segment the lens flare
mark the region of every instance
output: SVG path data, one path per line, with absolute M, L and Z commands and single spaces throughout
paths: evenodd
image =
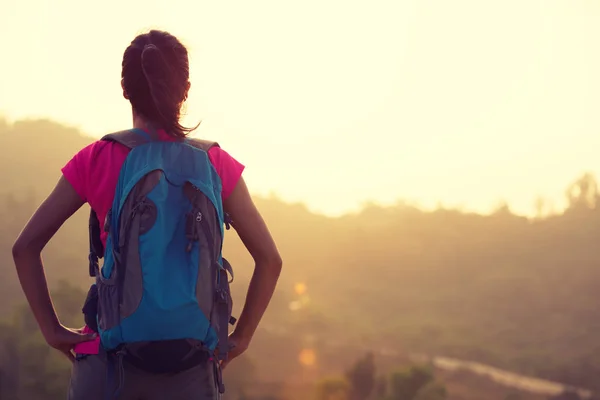
M 301 282 L 295 284 L 294 289 L 297 295 L 302 295 L 306 293 L 307 289 L 307 288 L 306 284 L 305 284 Z
M 304 349 L 300 352 L 299 356 L 299 360 L 300 364 L 306 367 L 311 367 L 315 365 L 316 363 L 316 353 L 311 349 Z

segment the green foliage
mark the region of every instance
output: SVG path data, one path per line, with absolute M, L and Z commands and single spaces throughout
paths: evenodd
M 354 362 L 343 377 L 329 377 L 317 382 L 316 400 L 349 400 L 358 399 L 365 400 L 369 399 L 376 400 L 446 400 L 447 392 L 445 386 L 436 380 L 433 371 L 429 366 L 419 365 L 414 365 L 404 369 L 393 372 L 388 378 L 382 377 L 376 378 L 375 373 L 376 368 L 372 352 Z
M 317 400 L 350 400 L 350 395 L 351 387 L 347 380 L 342 377 L 328 377 L 330 378 L 325 378 L 319 381 L 316 386 Z
M 356 361 L 346 372 L 345 377 L 350 386 L 350 400 L 367 400 L 375 388 L 376 380 L 376 368 L 373 353 L 369 352 L 362 358 Z
M 70 372 L 70 366 L 66 357 L 51 349 L 46 343 L 39 331 L 34 318 L 28 307 L 22 306 L 17 308 L 12 318 L 12 323 L 4 323 L 0 325 L 0 398 L 19 400 L 39 398 L 51 400 L 64 398 Z M 72 305 L 75 298 L 80 303 L 83 292 L 65 283 L 61 283 L 58 289 L 52 292 L 56 307 L 65 321 L 80 322 L 74 326 L 82 325 L 80 308 L 74 309 Z
M 375 385 L 373 393 L 373 397 L 376 399 L 384 399 L 386 396 L 388 392 L 388 379 L 384 376 L 380 376 L 376 378 L 376 380 Z
M 550 398 L 550 400 L 580 400 L 582 399 L 577 392 L 569 390 L 565 390 L 565 391 L 558 395 Z
M 420 389 L 417 393 L 414 399 L 417 400 L 445 400 L 448 394 L 446 389 L 444 385 L 438 382 L 430 382 Z
M 390 378 L 390 395 L 389 400 L 417 400 L 418 396 L 429 384 L 434 382 L 434 376 L 431 368 L 424 366 L 414 366 L 404 370 L 393 372 Z M 432 393 L 437 393 L 434 388 Z M 427 398 L 422 398 L 419 400 L 424 400 Z

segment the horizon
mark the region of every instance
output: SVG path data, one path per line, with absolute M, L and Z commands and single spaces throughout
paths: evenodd
M 553 203 L 539 196 L 536 199 L 544 201 L 542 213 L 521 214 L 515 211 L 509 202 L 499 201 L 490 211 L 481 211 L 473 210 L 460 206 L 447 205 L 440 202 L 431 207 L 427 207 L 414 200 L 403 198 L 398 198 L 394 202 L 388 203 L 366 200 L 354 208 L 335 214 L 323 212 L 317 209 L 313 209 L 310 205 L 303 201 L 286 199 L 274 190 L 267 193 L 252 193 L 252 195 L 262 200 L 269 201 L 273 200 L 291 206 L 300 206 L 306 209 L 309 213 L 331 219 L 338 219 L 350 216 L 358 216 L 372 207 L 384 210 L 403 208 L 411 208 L 426 214 L 441 211 L 451 211 L 466 215 L 472 214 L 484 217 L 491 216 L 498 212 L 503 210 L 516 217 L 521 217 L 530 220 L 540 220 L 563 215 L 568 207 L 565 201 L 565 206 L 559 209 L 553 208 Z M 0 122 L 12 126 L 16 123 L 29 123 L 43 122 L 58 126 L 65 129 L 72 129 L 76 134 L 85 139 L 97 140 L 97 138 L 86 133 L 74 126 L 70 126 L 55 120 L 47 118 L 37 118 L 33 117 L 16 120 L 10 120 L 0 113 Z M 583 173 L 565 184 L 565 193 L 568 186 L 584 175 Z M 589 174 L 596 181 L 596 175 L 588 171 L 584 174 Z
M 600 58 L 592 39 L 600 34 L 600 5 L 596 2 L 522 2 L 514 0 L 493 4 L 472 0 L 419 2 L 415 0 L 357 3 L 308 1 L 301 6 L 286 6 L 274 1 L 222 5 L 208 2 L 174 1 L 168 8 L 135 0 L 125 5 L 111 0 L 96 11 L 98 19 L 90 20 L 75 0 L 61 0 L 60 7 L 38 0 L 4 2 L 0 7 L 1 14 L 11 16 L 0 28 L 2 36 L 20 39 L 6 42 L 6 54 L 14 54 L 17 62 L 5 63 L 0 85 L 3 89 L 0 110 L 9 121 L 42 117 L 75 128 L 92 137 L 131 126 L 130 105 L 120 96 L 120 63 L 123 51 L 136 34 L 150 27 L 171 31 L 189 48 L 192 86 L 184 124 L 202 120 L 197 135 L 220 141 L 224 148 L 246 166 L 245 176 L 252 192 L 264 196 L 274 193 L 286 202 L 306 204 L 309 210 L 333 217 L 359 211 L 366 202 L 392 206 L 402 199 L 425 210 L 443 206 L 487 215 L 505 201 L 516 215 L 533 216 L 537 197 L 547 199 L 556 213 L 565 208 L 564 189 L 586 171 L 600 175 L 600 162 L 594 150 L 600 146 Z M 104 29 L 106 20 L 112 21 L 110 30 Z

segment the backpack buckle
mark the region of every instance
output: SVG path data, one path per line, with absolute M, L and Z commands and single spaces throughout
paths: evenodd
M 90 277 L 95 277 L 97 276 L 97 272 L 99 268 L 98 258 L 94 252 L 90 252 L 88 256 L 89 266 L 89 273 Z
M 229 301 L 228 298 L 226 291 L 222 289 L 218 289 L 217 292 L 217 299 L 220 304 L 228 304 Z

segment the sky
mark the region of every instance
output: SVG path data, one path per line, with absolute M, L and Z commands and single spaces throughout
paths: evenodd
M 0 113 L 10 120 L 41 117 L 56 120 L 95 137 L 131 126 L 131 110 L 120 89 L 120 69 L 123 52 L 135 35 L 153 27 L 170 31 L 189 48 L 191 69 L 191 89 L 184 121 L 190 125 L 203 121 L 195 136 L 214 140 L 246 166 L 245 177 L 252 192 L 306 203 L 312 210 L 336 216 L 354 210 L 368 202 L 392 204 L 402 199 L 431 208 L 438 204 L 481 212 L 491 211 L 503 200 L 517 213 L 532 214 L 536 197 L 543 196 L 557 208 L 562 207 L 565 187 L 586 170 L 600 175 L 600 45 L 600 3 L 596 0 L 363 0 L 248 1 L 134 0 L 93 3 L 70 0 L 3 0 L 0 4 L 0 35 L 3 39 L 0 84 Z

